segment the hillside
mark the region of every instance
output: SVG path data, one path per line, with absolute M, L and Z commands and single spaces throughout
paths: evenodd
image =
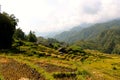
M 62 53 L 57 50 L 52 49 L 39 44 L 39 45 L 34 44 L 29 42 L 20 42 L 22 44 L 21 46 L 17 46 L 17 45 L 19 42 L 17 42 L 13 44 L 13 49 L 7 50 L 1 50 L 0 53 L 0 80 L 99 80 L 119 80 L 120 78 L 120 64 L 119 66 L 120 60 L 120 56 L 118 55 L 114 55 L 104 54 L 97 51 L 91 50 L 87 50 L 81 51 L 74 47 L 70 49 L 69 49 L 70 47 L 66 49 L 66 53 Z
M 102 32 L 93 40 L 86 40 L 88 41 L 82 40 L 78 41 L 73 44 L 79 46 L 80 46 L 84 49 L 88 49 L 97 50 L 107 53 L 115 53 L 120 54 L 120 28 L 115 28 L 117 29 L 112 29 L 106 30 Z
M 59 35 L 55 38 L 62 41 L 64 41 L 73 45 L 75 45 L 79 46 L 84 49 L 88 49 L 97 50 L 107 53 L 115 53 L 120 54 L 120 21 L 119 19 L 115 19 L 117 20 L 114 20 L 102 23 L 98 23 L 91 26 L 87 28 L 85 28 L 77 32 L 77 31 L 74 32 L 74 29 L 73 31 L 74 33 L 72 35 L 70 35 L 68 34 L 72 32 L 72 29 L 70 32 L 66 32 L 68 33 L 66 37 L 65 38 L 66 33 L 62 33 L 64 34 L 63 36 L 59 36 Z
M 54 38 L 60 41 L 66 42 L 70 42 L 68 43 L 72 42 L 72 39 L 71 37 L 74 36 L 76 36 L 76 34 L 82 31 L 82 29 L 83 31 L 85 27 L 86 28 L 90 26 L 91 25 L 93 24 L 83 23 L 85 24 L 82 24 L 78 26 L 73 27 L 73 28 L 68 31 L 65 31 L 61 33 L 54 36 Z M 74 38 L 75 37 L 73 37 L 73 38 Z M 70 38 L 71 38 L 71 39 L 70 39 Z
M 64 41 L 68 43 L 73 43 L 80 40 L 93 40 L 102 32 L 109 29 L 115 28 L 119 28 L 120 26 L 120 19 L 116 19 L 114 20 L 102 23 L 97 23 L 87 28 L 80 30 L 82 29 L 78 29 L 80 28 L 78 27 L 75 28 L 79 31 L 75 31 L 71 29 L 70 31 L 61 33 L 61 34 L 55 36 L 56 39 L 60 41 Z M 73 34 L 70 34 L 71 33 Z
M 115 53 L 120 54 L 120 28 L 116 28 L 118 29 L 113 29 L 107 30 L 103 32 L 98 36 L 97 41 L 100 45 L 101 43 L 101 46 L 104 52 L 111 53 Z

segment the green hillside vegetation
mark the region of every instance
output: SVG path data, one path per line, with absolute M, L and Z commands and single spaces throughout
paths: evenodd
M 24 41 L 21 42 L 19 42 L 23 44 L 20 46 L 15 45 L 19 43 L 17 40 L 13 45 L 13 49 L 7 50 L 1 50 L 0 53 L 0 71 L 1 79 L 4 80 L 10 79 L 11 80 L 25 79 L 40 80 L 75 80 L 73 79 L 80 80 L 103 80 L 119 80 L 120 78 L 120 64 L 119 66 L 120 60 L 120 56 L 118 55 L 110 55 L 98 52 L 99 51 L 89 50 L 84 50 L 84 51 L 79 47 L 75 46 L 71 46 L 67 48 L 66 47 L 66 52 L 62 52 L 51 48 L 46 47 L 42 45 L 41 44 L 37 45 L 33 43 Z
M 115 20 L 103 23 L 99 23 L 92 26 L 84 29 L 80 31 L 75 33 L 76 34 L 72 34 L 75 36 L 72 36 L 64 38 L 65 36 L 62 37 L 62 39 L 66 39 L 65 40 L 61 40 L 67 42 L 70 44 L 82 47 L 84 49 L 88 49 L 97 50 L 107 53 L 115 53 L 120 54 L 120 34 L 119 36 L 120 32 L 120 20 L 118 19 Z M 59 35 L 57 36 L 61 38 L 60 36 Z M 59 38 L 58 39 L 59 41 Z
M 83 40 L 77 41 L 74 45 L 80 46 L 85 49 L 99 50 L 100 51 L 107 53 L 111 53 L 120 54 L 120 34 L 119 36 L 120 32 L 120 28 L 116 28 L 112 29 L 106 30 L 102 32 L 93 40 L 89 40 L 85 41 Z
M 76 33 L 82 31 L 80 30 L 84 29 L 79 26 L 73 28 L 69 31 L 66 31 L 59 34 L 54 37 L 57 39 L 57 40 L 67 42 L 69 37 L 74 36 L 75 36 Z
M 87 28 L 82 29 L 84 30 L 79 29 L 79 27 L 77 27 L 75 28 L 79 31 L 75 31 L 71 29 L 70 31 L 66 33 L 67 32 L 62 32 L 65 34 L 63 35 L 62 33 L 58 35 L 55 36 L 56 39 L 60 41 L 63 41 L 69 43 L 73 43 L 80 40 L 93 40 L 102 32 L 109 29 L 118 28 L 120 27 L 120 20 L 119 19 L 115 19 L 117 20 L 114 20 L 102 23 L 97 23 Z M 69 34 L 70 33 L 72 33 L 72 34 L 73 35 Z M 71 32 L 75 32 L 73 33 Z
M 101 44 L 103 51 L 107 53 L 115 53 L 120 54 L 120 28 L 116 28 L 118 29 L 113 29 L 107 30 L 101 33 L 98 37 L 98 43 Z
M 56 39 L 60 41 L 70 43 L 74 41 L 72 39 L 71 41 L 72 37 L 76 36 L 76 34 L 77 34 L 83 30 L 85 30 L 83 29 L 92 25 L 93 24 L 84 24 L 86 23 L 82 24 L 78 26 L 74 27 L 68 31 L 65 31 L 53 37 Z
M 37 44 L 40 44 L 50 48 L 58 49 L 62 47 L 66 47 L 68 44 L 64 42 L 60 42 L 57 40 L 53 38 L 50 38 L 46 39 L 42 37 L 38 37 L 37 40 Z

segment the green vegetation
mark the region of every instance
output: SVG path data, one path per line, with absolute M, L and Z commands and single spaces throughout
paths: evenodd
M 105 30 L 104 32 L 100 33 L 101 34 L 97 36 L 95 40 L 92 40 L 88 41 L 90 40 L 86 41 L 82 40 L 75 43 L 75 45 L 80 46 L 85 49 L 99 50 L 99 51 L 107 53 L 111 53 L 120 54 L 120 45 L 119 47 L 120 43 L 120 35 L 119 37 L 120 32 L 120 28 L 116 28 L 116 29 Z
M 109 80 L 119 80 L 120 78 L 120 64 L 119 66 L 120 60 L 120 56 L 118 55 L 107 54 L 101 53 L 97 51 L 91 50 L 85 50 L 83 51 L 80 47 L 76 46 L 70 46 L 65 49 L 66 51 L 66 53 L 62 52 L 62 53 L 57 50 L 50 48 L 44 46 L 40 44 L 38 45 L 35 44 L 30 42 L 22 41 L 20 46 L 16 46 L 15 44 L 18 44 L 18 41 L 13 44 L 13 45 L 15 48 L 14 50 L 2 50 L 0 56 L 0 62 L 2 70 L 1 75 L 4 76 L 5 79 L 7 79 L 7 77 L 11 78 L 11 79 L 19 79 L 22 77 L 31 79 L 50 80 L 75 80 L 73 79 L 80 80 L 90 80 L 88 79 L 97 80 L 104 80 L 102 79 Z M 13 72 L 17 74 L 14 77 L 14 78 L 12 76 L 10 77 L 9 69 L 12 69 Z M 19 74 L 11 67 L 15 67 L 13 66 L 17 66 Z M 2 65 L 10 65 L 8 66 L 7 67 L 7 71 L 3 73 L 4 69 L 6 70 L 6 67 Z M 34 71 L 33 72 L 38 75 L 37 76 L 33 75 L 29 71 Z M 27 73 L 31 75 L 32 77 L 26 74 L 26 70 L 27 71 Z M 22 72 L 23 72 L 24 69 L 24 75 Z M 40 78 L 37 77 L 40 76 Z M 8 70 L 9 72 L 7 72 Z M 19 71 L 23 71 L 21 72 Z M 16 52 L 15 50 L 16 49 Z M 12 65 L 13 64 L 15 65 Z
M 56 34 L 54 38 L 60 41 L 62 41 L 68 43 L 74 43 L 72 42 L 82 39 L 78 37 L 83 36 L 83 34 L 82 36 L 80 32 L 84 30 L 86 28 L 92 25 L 90 24 L 81 24 L 83 25 L 76 26 L 71 29 L 72 30 L 66 31 L 65 31 L 57 35 Z
M 93 40 L 102 32 L 106 30 L 120 28 L 120 20 L 119 19 L 115 19 L 117 20 L 114 20 L 102 23 L 98 23 L 90 25 L 89 23 L 90 26 L 86 28 L 82 28 L 82 26 L 77 27 L 76 26 L 74 30 L 74 28 L 67 32 L 64 32 L 55 36 L 56 39 L 60 41 L 63 41 L 69 43 L 73 43 L 80 40 Z
M 22 29 L 18 28 L 19 29 L 16 29 L 14 33 L 13 38 L 17 40 L 26 40 L 26 36 L 24 32 L 23 33 Z
M 17 20 L 15 16 L 13 15 L 9 15 L 6 13 L 2 13 L 4 14 L 0 14 L 0 38 L 1 36 L 0 43 L 0 49 L 10 48 L 12 44 L 13 38 L 12 40 L 13 33 L 14 35 L 15 28 L 17 24 Z
M 36 42 L 37 41 L 36 34 L 35 36 L 34 32 L 30 31 L 27 37 L 28 41 L 32 42 Z
M 74 29 L 67 32 L 64 32 L 54 37 L 58 40 L 63 41 L 64 41 L 70 44 L 76 45 L 82 47 L 84 49 L 88 49 L 97 50 L 107 53 L 115 53 L 120 54 L 120 35 L 119 37 L 120 31 L 120 20 L 118 19 L 115 20 L 102 23 L 98 23 L 91 26 L 87 28 L 82 29 L 82 30 L 77 27 L 75 28 L 79 30 L 75 31 L 74 30 Z M 72 36 L 71 34 L 72 32 Z
M 4 80 L 3 76 L 0 75 L 0 80 Z

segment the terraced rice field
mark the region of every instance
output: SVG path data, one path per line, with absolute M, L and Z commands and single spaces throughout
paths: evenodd
M 44 57 L 28 56 L 23 55 L 19 54 L 15 55 L 8 55 L 6 54 L 2 55 L 1 53 L 0 58 L 0 80 L 120 80 L 120 56 L 118 55 L 112 55 L 104 54 L 93 51 L 93 52 L 91 51 L 90 55 L 83 61 L 81 62 L 79 57 L 81 56 L 76 56 L 75 58 L 71 59 L 63 59 L 63 57 L 65 57 L 68 55 L 62 55 L 56 58 L 51 56 Z M 70 58 L 70 55 L 69 56 Z M 62 59 L 61 58 L 62 56 Z

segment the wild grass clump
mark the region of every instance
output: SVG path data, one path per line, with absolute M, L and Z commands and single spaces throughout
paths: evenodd
M 77 71 L 77 75 L 84 75 L 82 76 L 91 75 L 85 70 L 80 70 L 82 71 Z
M 54 73 L 53 76 L 55 78 L 63 78 L 68 77 L 66 78 L 74 77 L 75 78 L 76 77 L 76 73 L 72 72 L 63 72 L 59 73 Z
M 89 59 L 89 55 L 87 55 L 83 56 L 80 60 L 82 62 L 84 62 L 88 57 Z
M 115 66 L 111 69 L 116 70 L 117 70 L 117 68 Z
M 90 79 L 91 75 L 88 71 L 87 71 L 81 68 L 77 68 L 79 69 L 76 71 L 76 73 L 77 77 L 76 75 L 77 80 L 87 80 L 85 79 L 89 77 Z
M 46 55 L 46 53 L 44 52 L 40 52 L 36 55 L 39 57 L 45 57 Z
M 0 73 L 0 80 L 4 80 L 4 78 Z

